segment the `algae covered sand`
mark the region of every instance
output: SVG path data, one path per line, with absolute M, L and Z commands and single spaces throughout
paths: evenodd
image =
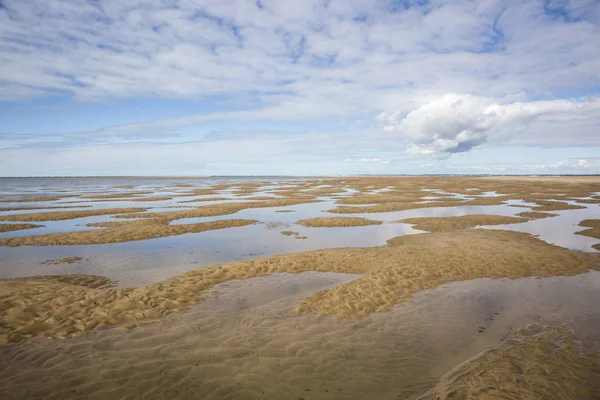
M 4 343 L 25 341 L 33 337 L 62 337 L 81 334 L 90 330 L 120 323 L 160 317 L 186 308 L 199 300 L 198 296 L 214 285 L 237 279 L 246 279 L 278 272 L 297 273 L 307 271 L 336 272 L 362 274 L 360 278 L 326 291 L 316 293 L 304 299 L 298 307 L 298 311 L 310 311 L 345 318 L 359 318 L 377 311 L 383 311 L 422 290 L 434 288 L 446 282 L 484 278 L 574 275 L 598 268 L 599 258 L 594 255 L 572 251 L 549 244 L 525 234 L 507 231 L 480 229 L 403 236 L 390 240 L 389 247 L 369 248 L 337 249 L 292 254 L 232 263 L 194 270 L 153 285 L 128 289 L 97 289 L 98 285 L 108 283 L 98 278 L 70 281 L 69 276 L 8 279 L 0 281 L 0 336 Z

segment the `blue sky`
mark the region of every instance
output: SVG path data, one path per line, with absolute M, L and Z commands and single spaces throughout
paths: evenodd
M 275 175 L 482 173 L 501 174 L 600 173 L 600 1 L 594 0 L 165 0 L 0 0 L 0 176 L 96 175 Z

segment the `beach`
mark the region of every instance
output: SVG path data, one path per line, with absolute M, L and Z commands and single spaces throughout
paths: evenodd
M 0 397 L 8 399 L 120 398 L 287 399 L 496 399 L 600 399 L 600 296 L 600 176 L 552 177 L 356 176 L 309 178 L 263 177 L 1 179 L 0 203 Z

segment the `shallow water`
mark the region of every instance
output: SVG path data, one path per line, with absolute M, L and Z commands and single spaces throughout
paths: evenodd
M 133 399 L 201 398 L 206 399 L 415 399 L 435 385 L 440 376 L 461 362 L 500 342 L 512 331 L 533 322 L 553 325 L 566 322 L 580 338 L 586 351 L 600 351 L 600 310 L 596 305 L 600 300 L 600 273 L 594 272 L 568 278 L 483 279 L 447 284 L 435 290 L 419 294 L 408 304 L 395 307 L 390 312 L 374 314 L 356 321 L 296 313 L 293 309 L 301 298 L 353 279 L 353 275 L 309 272 L 296 275 L 281 274 L 220 285 L 204 301 L 187 311 L 172 315 L 162 324 L 145 326 L 126 332 L 113 329 L 96 332 L 86 337 L 40 342 L 34 345 L 12 345 L 0 349 L 0 398 L 56 399 L 73 398 L 100 399 L 110 398 Z
M 396 222 L 406 218 L 459 216 L 473 214 L 491 214 L 511 216 L 528 209 L 513 206 L 529 206 L 533 204 L 511 199 L 506 205 L 492 206 L 463 206 L 415 209 L 395 212 L 343 214 L 332 214 L 327 211 L 336 207 L 335 195 L 319 197 L 320 202 L 281 207 L 245 209 L 230 215 L 175 220 L 171 224 L 187 224 L 232 219 L 250 219 L 260 221 L 257 225 L 132 242 L 100 245 L 0 248 L 0 278 L 46 274 L 82 273 L 102 275 L 117 281 L 119 286 L 137 286 L 159 281 L 195 268 L 244 259 L 328 248 L 382 246 L 390 239 L 401 235 L 422 233 L 407 224 Z M 0 191 L 6 201 L 0 202 L 0 207 L 21 206 L 91 205 L 91 208 L 43 210 L 47 212 L 132 207 L 148 209 L 155 212 L 183 210 L 193 207 L 230 202 L 245 202 L 248 197 L 268 195 L 268 190 L 283 189 L 303 180 L 276 179 L 266 180 L 262 177 L 252 179 L 202 179 L 106 178 L 57 180 L 23 179 L 0 179 Z M 560 216 L 516 224 L 495 226 L 491 228 L 522 231 L 536 235 L 550 243 L 577 250 L 595 251 L 591 246 L 597 243 L 597 239 L 573 234 L 583 228 L 577 226 L 580 220 L 598 217 L 598 205 L 591 204 L 585 209 L 555 212 Z M 136 191 L 153 191 L 139 197 L 157 197 L 184 193 L 192 189 L 223 183 L 236 183 L 259 182 L 263 185 L 252 195 L 235 195 L 235 187 L 222 190 L 213 195 L 175 196 L 170 200 L 151 202 L 123 200 L 106 202 L 89 200 L 73 203 L 74 198 L 37 203 L 14 203 L 9 200 L 28 190 L 45 196 L 95 192 L 100 194 Z M 13 232 L 0 233 L 0 238 L 82 230 L 101 229 L 86 226 L 86 224 L 114 220 L 110 215 L 60 221 L 34 222 L 45 227 Z M 296 225 L 296 221 L 307 218 L 332 216 L 361 217 L 384 222 L 380 225 L 342 228 L 315 228 Z M 40 265 L 42 261 L 73 256 L 82 257 L 83 261 L 72 264 Z M 296 231 L 304 240 L 282 235 L 281 231 Z M 207 199 L 215 197 L 228 198 L 223 201 L 203 201 L 188 203 L 186 201 Z M 3 211 L 0 215 L 36 212 L 28 211 Z M 435 198 L 437 193 L 449 194 L 439 189 L 427 189 Z M 128 184 L 136 185 L 132 190 L 115 187 Z M 193 185 L 194 187 L 174 187 L 176 183 Z M 468 199 L 466 195 L 451 193 L 453 197 Z M 483 196 L 496 196 L 497 192 L 483 192 Z M 356 190 L 344 189 L 348 196 Z M 373 191 L 386 191 L 390 187 Z M 290 209 L 294 212 L 277 212 Z M 324 188 L 329 186 L 324 184 L 317 187 Z
M 307 272 L 294 275 L 280 274 L 223 284 L 210 291 L 203 302 L 154 324 L 130 330 L 111 329 L 96 331 L 82 337 L 0 347 L 0 399 L 107 399 L 157 399 L 186 398 L 221 399 L 416 399 L 435 385 L 440 377 L 457 365 L 504 340 L 512 332 L 533 322 L 551 325 L 567 324 L 582 341 L 585 352 L 600 352 L 600 271 L 569 277 L 509 279 L 482 279 L 451 283 L 415 295 L 409 303 L 393 307 L 390 312 L 372 314 L 355 321 L 295 312 L 301 299 L 359 277 L 347 274 Z M 337 206 L 335 199 L 352 195 L 358 191 L 342 187 L 339 194 L 319 197 L 320 202 L 283 207 L 245 209 L 231 215 L 175 220 L 173 225 L 232 219 L 253 219 L 261 222 L 255 225 L 133 242 L 84 246 L 0 247 L 0 278 L 79 273 L 105 276 L 116 281 L 116 287 L 138 286 L 160 281 L 196 268 L 243 259 L 329 248 L 382 246 L 392 237 L 422 233 L 399 221 L 406 218 L 459 216 L 474 214 L 517 215 L 533 204 L 513 199 L 500 206 L 456 206 L 381 213 L 332 214 L 327 211 Z M 245 201 L 254 196 L 278 197 L 270 191 L 289 189 L 304 179 L 258 177 L 247 179 L 233 177 L 225 179 L 114 178 L 31 180 L 0 179 L 0 207 L 93 206 L 46 212 L 131 207 L 147 208 L 151 211 L 169 211 L 219 203 Z M 598 240 L 573 233 L 583 229 L 577 225 L 582 219 L 599 218 L 598 205 L 590 204 L 584 209 L 554 212 L 560 216 L 515 224 L 486 227 L 529 232 L 552 244 L 589 252 Z M 101 202 L 90 199 L 67 198 L 55 201 L 24 203 L 11 201 L 26 196 L 123 193 L 134 191 L 152 191 L 139 197 L 174 196 L 169 200 L 150 202 L 125 200 Z M 45 227 L 1 234 L 7 237 L 93 229 L 85 224 L 114 220 L 110 215 L 38 223 Z M 381 225 L 338 228 L 312 228 L 295 225 L 299 219 L 331 216 L 358 217 L 381 221 Z M 450 197 L 464 199 L 499 196 L 498 192 L 472 188 L 472 194 L 449 193 L 438 189 L 429 189 L 428 200 Z M 181 195 L 191 190 L 217 183 L 236 183 L 214 195 Z M 261 182 L 254 194 L 238 194 L 239 183 Z M 84 260 L 70 264 L 40 262 L 75 256 Z M 373 188 L 365 191 L 376 195 L 393 187 Z M 306 240 L 282 235 L 281 231 L 293 231 Z M 221 196 L 225 201 L 186 201 L 207 199 Z M 2 215 L 39 211 L 3 211 Z M 133 190 L 115 187 L 136 184 Z M 326 183 L 310 189 L 328 189 Z M 194 185 L 190 187 L 175 187 L 176 183 Z

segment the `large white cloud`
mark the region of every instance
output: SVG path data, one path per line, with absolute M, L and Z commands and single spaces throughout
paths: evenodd
M 382 113 L 378 118 L 387 122 L 384 129 L 401 132 L 409 145 L 408 151 L 415 154 L 441 156 L 468 151 L 489 141 L 500 142 L 510 140 L 516 136 L 520 136 L 520 144 L 558 145 L 552 142 L 557 129 L 563 129 L 565 122 L 589 122 L 588 127 L 582 127 L 574 132 L 562 131 L 561 135 L 566 138 L 571 146 L 582 145 L 596 145 L 600 143 L 597 127 L 600 122 L 600 99 L 534 101 L 528 102 L 498 103 L 498 99 L 464 94 L 445 94 L 430 101 L 402 116 L 397 113 Z M 539 132 L 539 124 L 550 123 L 555 125 L 554 130 L 550 127 L 546 133 Z M 523 138 L 528 136 L 532 139 L 529 143 Z

